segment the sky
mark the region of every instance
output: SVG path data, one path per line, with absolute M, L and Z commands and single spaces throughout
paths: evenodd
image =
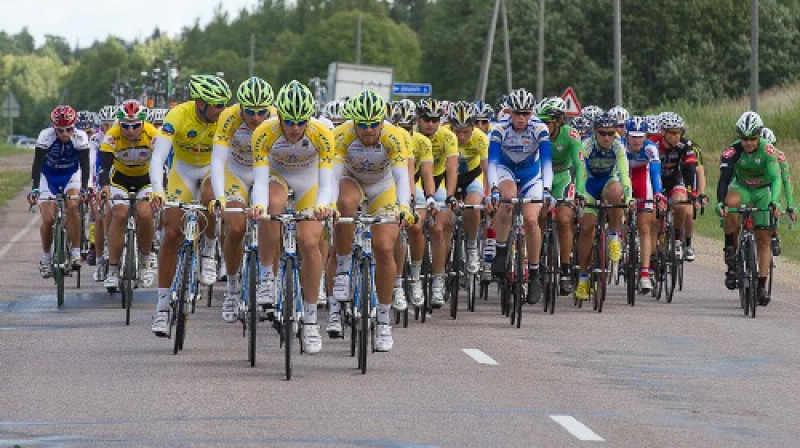
M 37 47 L 43 44 L 45 33 L 64 37 L 72 48 L 90 46 L 96 40 L 103 41 L 109 35 L 117 36 L 128 42 L 138 39 L 142 40 L 151 35 L 156 27 L 174 39 L 184 27 L 192 26 L 198 18 L 201 25 L 208 24 L 219 4 L 231 19 L 237 17 L 241 8 L 252 10 L 258 4 L 258 0 L 54 0 L 2 0 L 2 13 L 0 17 L 0 30 L 12 35 L 19 33 L 25 26 L 36 41 Z

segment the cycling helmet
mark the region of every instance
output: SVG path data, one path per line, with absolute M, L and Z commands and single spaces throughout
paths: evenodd
M 146 120 L 148 115 L 148 109 L 143 105 L 134 99 L 129 99 L 124 101 L 118 108 L 116 113 L 116 117 L 118 120 L 139 121 Z
M 149 110 L 148 117 L 147 121 L 151 122 L 153 124 L 160 124 L 164 122 L 168 109 L 162 108 L 153 108 Z
M 343 111 L 345 107 L 345 101 L 341 100 L 333 100 L 325 104 L 322 110 L 322 115 L 328 119 L 335 124 L 339 124 L 345 120 L 343 116 Z
M 213 75 L 190 75 L 189 86 L 190 94 L 192 99 L 198 99 L 210 104 L 227 103 L 231 97 L 231 91 L 226 81 L 220 77 Z
M 647 125 L 647 134 L 658 134 L 660 131 L 660 121 L 658 115 L 647 115 L 645 118 Z
M 598 106 L 594 105 L 590 105 L 585 107 L 581 111 L 581 116 L 585 117 L 588 120 L 593 123 L 597 116 L 603 113 L 603 109 Z
M 393 107 L 391 119 L 393 123 L 402 126 L 412 126 L 415 118 L 416 118 L 416 105 L 410 100 L 396 101 Z
M 751 111 L 747 111 L 740 116 L 736 123 L 736 130 L 739 137 L 759 137 L 761 131 L 764 126 L 762 119 L 758 113 Z
M 56 127 L 69 127 L 75 125 L 77 118 L 77 113 L 71 106 L 67 105 L 59 105 L 52 111 L 50 116 L 52 125 Z
M 274 95 L 272 87 L 264 80 L 258 77 L 251 77 L 240 84 L 237 90 L 237 100 L 242 107 L 267 107 L 273 104 Z
M 372 90 L 367 89 L 362 92 L 352 99 L 350 110 L 352 120 L 360 122 L 373 122 L 383 120 L 386 114 L 386 104 L 383 98 Z
M 533 111 L 536 103 L 534 95 L 523 88 L 522 88 L 511 91 L 507 98 L 507 106 L 513 111 Z
M 678 129 L 685 130 L 685 122 L 681 116 L 674 112 L 663 112 L 661 115 L 661 125 L 662 129 Z
M 476 117 L 476 111 L 475 106 L 473 103 L 465 101 L 460 101 L 451 104 L 449 119 L 450 122 L 453 127 L 465 127 L 474 125 Z
M 314 109 L 314 96 L 310 89 L 296 80 L 293 80 L 281 87 L 275 99 L 275 105 L 280 116 L 283 120 L 302 121 L 306 121 L 313 115 Z
M 625 125 L 628 135 L 633 136 L 645 136 L 648 131 L 648 125 L 645 117 L 639 116 L 633 116 L 625 121 Z
M 76 128 L 83 130 L 92 129 L 94 126 L 94 120 L 92 114 L 87 110 L 81 110 L 76 113 Z
M 616 118 L 616 124 L 619 125 L 625 124 L 626 120 L 630 117 L 629 112 L 624 107 L 620 106 L 614 106 L 607 111 L 611 116 Z
M 476 119 L 487 119 L 491 120 L 494 118 L 495 112 L 490 104 L 479 100 L 475 103 L 476 113 Z
M 545 120 L 557 119 L 564 116 L 566 112 L 566 103 L 562 98 L 556 96 L 544 99 L 537 105 L 536 112 L 537 115 L 540 119 Z
M 113 122 L 115 119 L 116 111 L 116 107 L 112 105 L 106 105 L 101 108 L 98 113 L 99 118 L 101 122 Z
M 586 134 L 591 131 L 593 126 L 592 122 L 587 119 L 587 118 L 582 116 L 578 116 L 572 120 L 571 124 L 578 132 L 582 134 Z
M 764 127 L 763 126 L 760 133 L 760 137 L 766 139 L 770 144 L 775 145 L 776 143 L 776 137 L 774 133 L 770 128 Z
M 444 115 L 444 111 L 441 102 L 435 99 L 429 98 L 422 98 L 417 104 L 417 108 L 416 112 L 419 117 L 439 118 Z
M 614 128 L 616 125 L 616 118 L 607 112 L 603 112 L 594 119 L 593 125 L 594 129 L 603 128 Z

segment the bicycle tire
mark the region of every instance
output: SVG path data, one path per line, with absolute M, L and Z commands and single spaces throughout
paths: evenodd
M 636 287 L 639 254 L 636 242 L 638 237 L 636 226 L 632 224 L 629 227 L 627 242 L 627 259 L 625 263 L 626 277 L 626 288 L 628 303 L 631 307 L 635 305 L 637 286 Z
M 405 262 L 403 265 L 403 282 L 402 280 L 403 289 L 406 299 L 407 305 L 405 309 L 399 313 L 403 328 L 408 328 L 409 309 L 408 302 L 411 300 L 413 292 L 411 282 L 411 274 L 410 255 L 406 252 Z
M 736 254 L 736 274 L 737 288 L 740 300 L 740 305 L 745 316 L 749 315 L 749 306 L 746 286 L 745 267 L 745 262 L 746 262 L 744 254 L 746 243 L 744 238 L 740 238 L 738 248 Z
M 422 309 L 420 312 L 420 322 L 425 324 L 427 316 L 431 309 L 432 283 L 432 265 L 429 236 L 426 230 L 426 240 L 421 269 L 420 279 L 423 283 L 423 304 Z
M 756 255 L 756 245 L 754 239 L 749 239 L 748 249 L 747 252 L 748 256 L 749 296 L 751 318 L 755 318 L 758 305 L 758 269 Z
M 458 299 L 460 283 L 460 272 L 462 268 L 461 264 L 462 258 L 461 250 L 463 242 L 463 228 L 461 223 L 456 221 L 456 229 L 453 230 L 453 238 L 451 244 L 452 255 L 451 262 L 448 271 L 448 275 L 450 307 L 450 315 L 452 319 L 456 320 L 458 311 Z
M 560 252 L 558 244 L 557 232 L 551 220 L 546 229 L 545 235 L 543 239 L 544 243 L 543 249 L 544 259 L 542 265 L 544 274 L 543 278 L 544 282 L 544 312 L 554 314 L 558 293 L 558 289 L 560 266 Z
M 360 274 L 360 285 L 358 311 L 358 367 L 363 375 L 366 373 L 367 365 L 367 349 L 368 345 L 367 336 L 369 332 L 370 310 L 371 293 L 370 262 L 368 258 L 362 258 L 359 266 Z
M 186 332 L 186 326 L 188 317 L 186 313 L 186 301 L 189 290 L 189 279 L 192 277 L 190 271 L 192 267 L 193 250 L 191 245 L 187 244 L 183 254 L 183 259 L 181 260 L 183 265 L 180 274 L 176 315 L 176 333 L 174 343 L 173 354 L 177 354 L 181 350 L 183 350 Z
M 673 298 L 677 280 L 677 264 L 675 232 L 674 223 L 670 224 L 667 234 L 666 246 L 667 270 L 665 279 L 666 281 L 665 298 L 667 303 L 671 303 Z
M 122 290 L 121 292 L 126 312 L 126 325 L 130 325 L 130 312 L 132 303 L 133 287 L 133 283 L 135 279 L 135 257 L 136 243 L 134 230 L 130 229 L 126 230 L 124 254 L 122 258 L 124 265 L 122 269 Z
M 287 258 L 284 262 L 284 276 L 283 280 L 284 294 L 281 306 L 281 316 L 282 320 L 281 331 L 281 335 L 283 342 L 286 380 L 291 380 L 292 372 L 291 349 L 292 340 L 294 336 L 292 333 L 293 323 L 295 291 L 294 270 L 294 258 Z
M 257 292 L 257 283 L 259 266 L 258 265 L 258 258 L 253 252 L 247 255 L 247 264 L 246 268 L 247 284 L 246 296 L 248 313 L 247 311 L 248 354 L 248 360 L 253 368 L 256 362 L 257 330 L 259 311 L 256 298 Z
M 598 281 L 597 312 L 602 313 L 607 291 L 608 277 L 607 239 L 604 230 L 601 228 L 598 233 L 598 245 L 597 249 L 598 253 L 597 265 L 599 269 L 598 274 Z
M 524 295 L 523 286 L 525 280 L 524 251 L 524 246 L 525 242 L 524 237 L 521 233 L 516 235 L 515 239 L 516 253 L 515 259 L 516 273 L 514 292 L 514 311 L 515 315 L 512 319 L 512 323 L 514 323 L 517 329 L 521 327 L 521 317 L 522 305 L 525 300 Z
M 59 309 L 63 307 L 64 301 L 64 290 L 65 274 L 63 266 L 67 263 L 65 257 L 66 255 L 65 248 L 63 218 L 58 217 L 55 224 L 54 243 L 53 247 L 54 251 L 53 259 L 53 274 L 56 285 L 57 293 L 57 306 Z

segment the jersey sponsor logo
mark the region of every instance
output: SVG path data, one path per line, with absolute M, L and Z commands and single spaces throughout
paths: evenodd
M 167 135 L 174 135 L 175 131 L 174 126 L 170 123 L 164 123 L 161 129 L 161 132 Z
M 774 156 L 776 155 L 776 151 L 775 147 L 771 144 L 767 144 L 765 147 L 765 151 L 770 155 Z
M 785 154 L 781 152 L 782 153 L 778 153 L 778 161 L 782 163 L 784 163 L 786 162 L 786 158 Z
M 577 130 L 573 129 L 570 129 L 569 136 L 570 138 L 579 139 L 580 139 L 580 135 Z
M 734 156 L 736 152 L 736 149 L 733 147 L 729 147 L 729 148 L 725 150 L 722 154 L 722 157 L 725 158 L 729 158 Z
M 759 178 L 755 178 L 751 179 L 745 179 L 744 182 L 746 185 L 759 186 L 761 185 L 761 179 Z
M 195 130 L 191 130 L 187 133 L 187 137 L 190 138 L 195 138 L 198 134 L 199 133 Z

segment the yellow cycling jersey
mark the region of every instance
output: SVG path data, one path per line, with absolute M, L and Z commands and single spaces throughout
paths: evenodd
M 195 101 L 191 100 L 180 104 L 171 109 L 166 116 L 158 138 L 164 138 L 170 141 L 175 158 L 191 166 L 206 166 L 210 164 L 213 139 L 216 129 L 216 122 L 208 123 L 201 120 L 196 114 Z
M 434 162 L 433 171 L 433 176 L 436 177 L 444 174 L 446 167 L 446 159 L 451 156 L 459 156 L 459 151 L 457 138 L 451 130 L 444 126 L 440 126 L 432 137 L 428 137 L 432 146 L 433 162 Z M 415 126 L 414 135 L 420 132 Z
M 229 149 L 232 161 L 237 163 L 245 167 L 252 167 L 253 163 L 253 153 L 251 147 L 253 131 L 249 129 L 242 117 L 242 108 L 240 104 L 234 104 L 223 111 L 218 119 L 216 129 L 213 140 L 213 145 L 220 145 Z M 267 120 L 277 115 L 273 112 L 274 108 L 270 107 L 267 116 Z
M 335 151 L 336 161 L 342 163 L 348 173 L 360 181 L 368 183 L 378 182 L 388 176 L 392 176 L 391 167 L 408 166 L 408 152 L 403 135 L 396 126 L 387 123 L 383 123 L 380 136 L 377 144 L 369 147 L 363 145 L 357 137 L 354 123 L 350 121 L 338 126 L 334 129 Z
M 297 168 L 305 168 L 316 165 L 321 168 L 332 168 L 332 161 L 334 156 L 333 145 L 334 138 L 330 130 L 321 122 L 315 119 L 309 119 L 303 136 L 297 143 L 289 143 L 283 135 L 280 119 L 271 119 L 264 122 L 253 132 L 252 143 L 255 167 L 277 165 L 290 169 Z
M 459 145 L 459 173 L 465 173 L 473 170 L 479 167 L 482 160 L 488 160 L 489 139 L 487 134 L 475 127 L 468 142 L 464 145 Z
M 416 132 L 411 135 L 411 140 L 410 155 L 414 157 L 415 163 L 415 173 L 418 173 L 422 162 L 432 162 L 434 161 L 431 142 L 426 136 L 418 132 Z
M 106 152 L 114 154 L 113 169 L 121 174 L 134 177 L 147 175 L 149 171 L 149 165 L 153 150 L 153 142 L 159 132 L 153 125 L 145 121 L 143 124 L 142 132 L 138 140 L 134 142 L 122 137 L 120 125 L 116 124 L 105 133 L 100 149 L 101 152 Z

